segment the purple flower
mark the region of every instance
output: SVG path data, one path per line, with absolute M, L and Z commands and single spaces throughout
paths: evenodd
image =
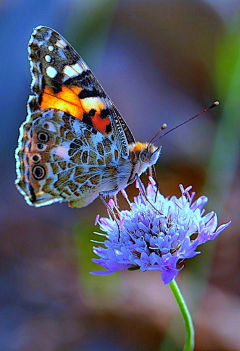
M 189 193 L 192 187 L 184 188 L 180 184 L 180 189 L 182 194 L 178 199 L 175 195 L 171 198 L 165 198 L 156 188 L 155 183 L 151 177 L 146 191 L 141 184 L 139 194 L 131 204 L 125 192 L 123 194 L 130 205 L 130 210 L 119 211 L 111 201 L 112 211 L 117 214 L 115 219 L 110 214 L 108 218 L 97 218 L 100 229 L 103 233 L 95 233 L 107 239 L 102 243 L 104 247 L 98 246 L 93 248 L 94 253 L 100 258 L 92 259 L 92 261 L 106 268 L 108 271 L 92 272 L 92 274 L 107 274 L 126 269 L 132 270 L 139 269 L 142 271 L 153 271 L 157 270 L 161 271 L 162 279 L 165 284 L 170 283 L 177 275 L 180 269 L 176 266 L 186 259 L 193 257 L 200 253 L 196 251 L 197 247 L 209 240 L 213 240 L 224 230 L 229 226 L 231 222 L 222 225 L 217 228 L 217 215 L 214 211 L 204 215 L 205 210 L 203 208 L 209 199 L 203 195 L 193 202 L 195 192 Z

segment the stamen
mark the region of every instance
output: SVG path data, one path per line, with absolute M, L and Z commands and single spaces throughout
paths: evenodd
M 95 219 L 94 223 L 95 227 L 98 223 L 100 216 L 98 213 Z
M 121 191 L 122 195 L 126 200 L 130 208 L 131 205 L 131 202 L 130 202 L 127 194 L 125 190 L 123 188 Z
M 92 232 L 95 234 L 101 236 L 108 237 L 108 235 L 106 234 L 101 233 L 97 232 Z
M 105 243 L 103 242 L 102 242 L 94 240 L 90 240 L 91 242 L 96 243 L 101 245 Z
M 108 201 L 108 205 L 111 210 L 113 210 L 113 209 L 115 206 L 114 200 L 112 199 L 111 199 Z

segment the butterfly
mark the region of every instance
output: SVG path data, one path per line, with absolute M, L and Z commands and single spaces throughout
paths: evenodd
M 27 203 L 36 207 L 47 205 L 57 202 L 68 202 L 69 206 L 78 208 L 86 206 L 100 196 L 114 196 L 156 163 L 160 155 L 160 147 L 156 147 L 151 143 L 144 143 L 136 142 L 129 128 L 120 113 L 86 64 L 69 43 L 58 33 L 52 29 L 44 26 L 38 26 L 33 31 L 28 45 L 30 68 L 32 79 L 31 87 L 33 94 L 29 96 L 27 107 L 27 117 L 25 122 L 21 125 L 18 146 L 16 150 L 16 165 L 17 179 L 15 183 L 18 189 L 24 196 Z

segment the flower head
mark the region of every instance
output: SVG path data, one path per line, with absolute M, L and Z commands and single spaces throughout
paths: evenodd
M 123 192 L 130 206 L 130 210 L 119 211 L 112 202 L 113 211 L 117 212 L 117 218 L 110 217 L 97 219 L 100 228 L 103 233 L 95 233 L 100 235 L 105 236 L 106 240 L 102 243 L 105 247 L 98 246 L 93 248 L 94 253 L 100 257 L 91 261 L 106 268 L 108 271 L 95 272 L 92 274 L 106 274 L 128 269 L 139 269 L 142 271 L 152 271 L 159 270 L 162 274 L 162 279 L 165 284 L 170 283 L 177 275 L 179 271 L 177 264 L 188 258 L 193 257 L 200 253 L 196 251 L 197 247 L 209 240 L 213 240 L 225 229 L 229 226 L 231 222 L 222 225 L 217 228 L 217 215 L 214 211 L 204 215 L 205 210 L 203 208 L 209 199 L 203 195 L 193 202 L 195 193 L 189 193 L 192 187 L 184 188 L 180 185 L 182 195 L 178 198 L 174 196 L 170 198 L 165 198 L 156 188 L 155 183 L 151 177 L 150 182 L 146 190 L 140 187 L 139 195 L 134 198 L 134 202 L 130 203 L 125 192 Z

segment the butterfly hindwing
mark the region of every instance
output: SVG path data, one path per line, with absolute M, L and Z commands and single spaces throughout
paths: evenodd
M 47 109 L 32 114 L 31 119 L 22 126 L 22 139 L 16 152 L 18 179 L 16 183 L 20 191 L 25 197 L 27 202 L 37 207 L 55 202 L 68 201 L 72 207 L 81 207 L 85 206 L 91 202 L 98 196 L 100 191 L 113 190 L 115 185 L 107 166 L 109 164 L 119 162 L 119 154 L 116 143 L 112 143 L 109 138 L 92 127 L 87 125 L 65 112 L 52 109 Z

